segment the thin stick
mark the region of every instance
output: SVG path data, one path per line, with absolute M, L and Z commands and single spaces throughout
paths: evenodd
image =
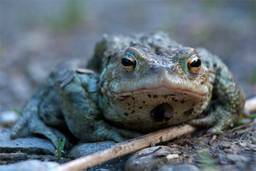
M 85 156 L 72 161 L 67 163 L 60 166 L 55 170 L 60 171 L 75 171 L 89 168 L 97 165 L 109 160 L 128 154 L 137 151 L 146 147 L 154 145 L 159 143 L 168 141 L 176 138 L 185 134 L 191 133 L 197 129 L 189 125 L 184 125 L 182 126 L 173 127 L 161 130 L 130 140 L 119 143 L 108 149 L 94 153 L 91 155 Z
M 79 158 L 64 164 L 55 169 L 58 171 L 75 171 L 89 168 L 95 166 L 112 159 L 123 156 L 130 153 L 135 152 L 141 149 L 163 142 L 169 141 L 179 137 L 183 135 L 188 134 L 193 132 L 197 129 L 196 128 L 192 126 L 186 124 L 181 126 L 172 127 L 164 129 L 130 140 L 119 143 L 108 149 L 94 153 L 90 155 Z M 256 111 L 256 97 L 246 101 L 245 107 L 245 111 L 249 113 Z

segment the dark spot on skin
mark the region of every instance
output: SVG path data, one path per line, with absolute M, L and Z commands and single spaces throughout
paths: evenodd
M 219 75 L 220 75 L 220 74 L 222 70 L 219 68 L 216 70 L 216 74 Z
M 184 116 L 185 114 L 187 116 L 192 114 L 194 110 L 192 107 L 190 110 L 189 108 L 189 110 L 184 112 Z
M 139 109 L 142 109 L 144 107 L 140 106 L 139 105 Z
M 163 55 L 163 54 L 160 49 L 161 48 L 156 47 L 158 48 L 155 48 L 155 54 L 158 55 Z
M 130 46 L 134 47 L 135 45 L 136 47 L 136 43 L 134 42 L 130 42 Z
M 129 114 L 125 112 L 124 115 L 126 116 L 130 115 Z
M 143 101 L 141 102 L 144 104 L 147 102 Z
M 157 95 L 153 95 L 153 98 L 157 98 L 158 96 Z
M 216 68 L 217 66 L 216 62 L 215 64 L 214 62 L 213 67 Z
M 210 63 L 207 61 L 206 60 L 205 64 L 208 69 L 210 67 Z
M 176 98 L 172 98 L 173 101 L 178 102 L 178 100 Z
M 161 104 L 156 107 L 152 110 L 151 110 L 150 114 L 151 112 L 151 117 L 157 122 L 161 122 L 165 120 L 169 120 L 172 116 L 173 118 L 174 112 L 173 107 L 170 105 L 166 103 L 162 103 L 164 104 Z
M 58 112 L 58 115 L 57 113 L 56 118 L 59 120 L 63 120 L 64 118 L 62 114 L 60 113 L 62 112 Z
M 47 113 L 44 114 L 45 118 L 50 119 L 52 117 Z
M 148 94 L 148 97 L 151 98 L 151 96 L 152 95 Z
M 132 97 L 132 100 L 135 100 L 135 97 Z
M 132 109 L 131 114 L 134 114 L 135 112 L 135 110 L 133 110 Z
M 182 104 L 186 103 L 185 102 L 185 100 L 183 99 L 179 102 Z

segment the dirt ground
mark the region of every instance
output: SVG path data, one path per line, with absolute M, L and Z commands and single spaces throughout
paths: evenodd
M 181 137 L 173 141 L 166 143 L 162 144 L 170 147 L 172 155 L 179 155 L 173 159 L 167 161 L 169 162 L 164 161 L 166 156 L 161 155 L 152 153 L 151 152 L 143 156 L 142 163 L 146 160 L 149 162 L 160 160 L 158 161 L 164 160 L 159 164 L 155 164 L 153 168 L 160 168 L 163 163 L 170 165 L 175 165 L 184 163 L 193 165 L 197 167 L 201 170 L 213 170 L 213 171 L 217 170 L 226 171 L 224 170 L 241 171 L 255 171 L 256 165 L 256 123 L 252 123 L 246 125 L 240 126 L 226 132 L 223 135 L 217 136 L 208 135 L 205 130 L 196 131 L 195 133 Z M 21 152 L 4 153 L 0 153 L 0 164 L 7 164 L 14 163 L 20 161 L 35 159 L 45 161 L 54 161 L 59 163 L 63 163 L 71 160 L 71 158 L 67 158 L 63 157 L 61 159 L 57 159 L 56 156 L 51 155 L 47 155 L 32 153 L 28 154 L 25 152 L 19 151 Z M 124 158 L 113 164 L 109 164 L 97 167 L 91 170 L 96 170 L 100 168 L 106 168 L 112 170 L 123 170 L 126 159 Z M 138 157 L 136 160 L 140 160 Z

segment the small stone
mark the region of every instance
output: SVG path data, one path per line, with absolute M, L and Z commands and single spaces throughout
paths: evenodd
M 132 171 L 151 170 L 155 170 L 161 168 L 162 166 L 170 163 L 170 159 L 168 159 L 168 155 L 172 160 L 177 157 L 178 157 L 177 154 L 172 154 L 173 152 L 171 148 L 167 146 L 155 146 L 157 147 L 153 147 L 147 148 L 136 153 L 131 157 L 129 159 L 126 163 L 125 166 L 125 170 L 128 171 Z
M 33 171 L 37 170 L 44 171 L 51 171 L 55 170 L 58 165 L 59 167 L 59 164 L 54 162 L 44 162 L 37 160 L 26 160 L 28 161 L 19 162 L 14 164 L 4 165 L 0 166 L 0 170 L 3 171 Z
M 49 154 L 53 155 L 55 152 L 55 148 L 52 143 L 47 140 L 38 138 L 17 138 L 19 139 L 10 140 L 0 141 L 0 153 L 7 153 L 20 151 L 20 152 L 36 154 Z
M 178 154 L 170 154 L 165 157 L 169 160 L 172 160 L 180 157 L 179 156 Z
M 196 166 L 189 164 L 183 164 L 179 165 L 168 165 L 164 166 L 157 171 L 200 171 L 199 168 L 196 167 Z
M 82 144 L 74 146 L 69 153 L 69 156 L 73 158 L 76 158 L 84 156 L 100 151 L 107 149 L 116 144 L 115 142 L 111 141 L 103 141 L 105 142 L 87 143 Z M 112 170 L 119 171 L 123 170 L 124 165 L 127 159 L 127 157 L 120 157 L 122 158 L 118 158 L 114 159 L 102 164 L 89 169 L 87 170 L 92 171 L 105 171 Z
M 252 141 L 251 139 L 252 143 L 252 144 L 256 144 L 256 137 L 252 137 Z
M 245 163 L 249 161 L 249 159 L 244 156 L 236 154 L 227 154 L 227 159 L 233 162 L 234 163 L 239 163 L 237 162 Z
M 6 111 L 1 113 L 0 114 L 0 126 L 6 127 L 10 127 L 11 126 L 16 122 L 18 118 L 18 114 L 16 112 L 12 111 Z
M 3 141 L 5 141 L 10 140 L 10 133 L 11 135 L 10 129 L 6 128 L 2 128 L 4 129 L 0 129 L 0 142 Z
M 71 149 L 70 153 L 69 154 L 70 157 L 77 158 L 91 154 L 95 152 L 103 150 L 109 148 L 115 144 L 115 142 L 111 141 L 105 141 L 103 142 L 87 143 L 77 145 Z

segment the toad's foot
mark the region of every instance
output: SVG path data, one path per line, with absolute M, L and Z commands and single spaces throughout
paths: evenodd
M 32 98 L 27 104 L 23 110 L 21 118 L 20 118 L 12 128 L 10 137 L 13 139 L 21 137 L 25 137 L 35 135 L 41 135 L 46 137 L 47 138 L 57 147 L 60 139 L 67 139 L 57 130 L 49 127 L 39 118 L 38 113 L 38 107 L 41 102 L 42 96 L 44 96 L 46 92 L 44 88 L 42 88 Z
M 19 121 L 16 124 L 12 129 L 11 132 L 11 138 L 14 139 L 16 138 L 29 136 L 36 135 L 41 135 L 45 137 L 51 141 L 54 145 L 56 148 L 58 145 L 60 140 L 65 140 L 66 143 L 67 141 L 64 135 L 57 130 L 49 127 L 37 117 L 39 116 L 35 114 L 28 119 L 27 120 L 23 120 L 27 118 L 23 118 Z
M 216 108 L 211 110 L 210 113 L 206 117 L 192 120 L 190 123 L 191 124 L 195 126 L 202 127 L 211 127 L 208 132 L 211 133 L 216 134 L 220 134 L 224 132 L 222 131 L 230 127 L 233 127 L 238 118 L 238 116 L 233 114 L 229 111 L 221 107 L 216 107 Z

